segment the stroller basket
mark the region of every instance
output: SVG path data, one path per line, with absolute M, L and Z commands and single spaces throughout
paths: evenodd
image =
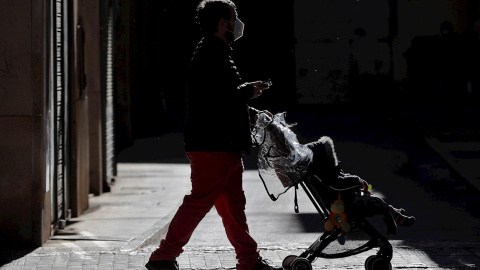
M 307 146 L 299 143 L 294 132 L 289 128 L 293 126 L 285 122 L 285 113 L 276 114 L 272 117 L 260 111 L 252 135 L 258 151 L 258 165 L 259 175 L 270 198 L 274 201 L 292 187 L 296 189 L 301 186 L 319 213 L 326 228 L 328 222 L 332 221 L 332 214 L 338 219 L 330 206 L 336 199 L 341 197 L 345 198 L 345 212 L 341 217 L 346 220 L 348 214 L 348 227 L 335 223 L 331 229 L 324 232 L 309 248 L 299 255 L 291 255 L 286 257 L 282 264 L 283 268 L 295 270 L 302 269 L 312 269 L 311 264 L 318 258 L 330 259 L 335 258 L 341 258 L 358 254 L 379 247 L 377 255 L 369 256 L 365 262 L 366 270 L 391 269 L 391 261 L 393 253 L 392 247 L 387 238 L 377 231 L 367 220 L 362 208 L 355 205 L 355 198 L 362 195 L 360 190 L 338 190 L 326 184 L 318 176 L 313 174 L 311 169 L 314 152 Z M 345 234 L 354 231 L 360 231 L 368 236 L 367 242 L 355 248 L 346 248 L 334 253 L 325 251 L 330 244 L 337 240 L 342 246 L 345 242 Z

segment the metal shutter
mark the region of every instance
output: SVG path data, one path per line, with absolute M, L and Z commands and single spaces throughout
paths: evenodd
M 105 26 L 106 24 L 105 39 L 106 55 L 104 61 L 105 83 L 104 81 L 105 93 L 104 119 L 105 127 L 105 174 L 107 182 L 110 183 L 116 174 L 115 143 L 115 127 L 114 123 L 115 115 L 115 95 L 113 78 L 114 72 L 114 7 L 112 1 L 106 1 L 106 11 Z
M 67 182 L 68 164 L 65 160 L 68 160 L 68 78 L 68 40 L 67 29 L 68 25 L 67 20 L 67 7 L 65 1 L 59 0 L 50 1 L 51 7 L 50 36 L 50 64 L 49 115 L 47 126 L 48 133 L 48 146 L 49 152 L 47 153 L 49 165 L 47 180 L 51 183 L 52 191 L 52 224 L 61 228 L 65 225 L 65 220 L 69 218 L 68 211 L 68 186 Z

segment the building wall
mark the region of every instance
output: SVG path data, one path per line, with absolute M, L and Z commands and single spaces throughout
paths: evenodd
M 80 0 L 74 0 L 72 4 L 71 24 L 70 29 L 71 40 L 70 61 L 70 109 L 71 116 L 70 121 L 70 132 L 71 138 L 70 151 L 71 155 L 70 168 L 71 173 L 70 178 L 70 204 L 73 217 L 81 215 L 88 207 L 88 200 L 90 176 L 90 167 L 89 157 L 90 153 L 89 130 L 89 98 L 87 90 L 88 81 L 86 75 L 86 60 L 88 57 L 85 50 L 86 46 L 85 37 L 86 30 L 83 16 L 84 8 L 84 1 Z
M 354 1 L 344 0 L 338 1 L 326 0 L 320 1 L 309 0 L 305 1 L 296 1 L 294 6 L 295 28 L 295 37 L 297 41 L 295 51 L 297 74 L 297 85 L 299 97 L 298 102 L 302 104 L 332 103 L 348 100 L 348 91 L 352 77 L 366 73 L 375 74 L 388 74 L 390 62 L 389 55 L 389 48 L 387 42 L 379 42 L 379 38 L 386 38 L 389 34 L 389 5 L 387 0 L 363 1 Z
M 300 104 L 332 103 L 352 100 L 359 97 L 390 96 L 395 96 L 396 86 L 409 79 L 410 68 L 407 56 L 413 40 L 417 37 L 434 37 L 440 35 L 440 25 L 447 20 L 452 23 L 454 32 L 459 35 L 465 35 L 476 23 L 471 21 L 475 19 L 478 26 L 478 5 L 470 0 L 413 0 L 409 1 L 389 0 L 352 1 L 348 0 L 306 0 L 294 2 L 295 23 L 297 84 Z M 433 58 L 441 59 L 442 55 L 432 55 Z M 434 86 L 435 82 L 426 82 Z M 429 68 L 435 67 L 431 62 Z
M 51 109 L 47 105 L 51 95 L 50 74 L 49 68 L 50 58 L 50 42 L 49 38 L 50 8 L 55 1 L 47 0 L 0 1 L 0 73 L 0 233 L 1 245 L 41 246 L 57 228 L 54 211 L 56 206 L 52 204 L 52 196 L 57 194 L 55 187 L 56 177 L 50 178 L 49 154 L 51 150 L 48 126 Z M 69 70 L 64 74 L 68 77 L 69 84 L 63 86 L 70 94 L 66 105 L 69 112 L 68 141 L 64 146 L 69 156 L 62 157 L 69 168 L 67 176 L 68 186 L 65 190 L 70 209 L 73 216 L 81 215 L 88 207 L 88 198 L 91 190 L 98 195 L 102 193 L 101 184 L 103 180 L 102 131 L 101 97 L 100 44 L 99 2 L 94 0 L 68 1 L 71 6 L 68 16 L 72 23 L 66 33 L 70 34 L 69 55 Z M 94 187 L 90 187 L 90 178 L 93 182 Z
M 45 32 L 45 1 L 20 0 L 18 1 L 3 1 L 0 5 L 0 69 L 0 211 L 0 237 L 2 244 L 31 245 L 38 245 L 46 241 L 50 233 L 50 197 L 49 188 L 46 183 L 44 146 L 45 139 L 44 122 L 46 86 L 46 65 L 45 61 L 47 48 L 44 36 Z
M 115 110 L 114 116 L 115 134 L 115 148 L 118 153 L 125 149 L 133 144 L 132 105 L 132 93 L 137 83 L 135 76 L 136 61 L 135 46 L 135 40 L 134 21 L 136 12 L 134 0 L 118 0 L 116 4 L 118 11 L 114 18 L 114 62 L 113 77 L 115 92 L 114 98 Z
M 72 25 L 71 84 L 71 134 L 72 138 L 71 151 L 71 169 L 72 173 L 71 180 L 72 191 L 71 202 L 73 216 L 80 216 L 88 207 L 88 193 L 99 195 L 103 193 L 103 140 L 102 102 L 101 71 L 100 1 L 94 0 L 75 0 L 72 5 Z
M 102 144 L 103 130 L 102 126 L 104 125 L 102 120 L 101 75 L 101 53 L 100 49 L 101 45 L 100 24 L 100 1 L 96 0 L 86 0 L 84 4 L 86 9 L 90 12 L 84 12 L 85 34 L 85 53 L 88 57 L 86 59 L 85 72 L 87 80 L 86 90 L 89 97 L 89 144 L 90 148 L 89 155 L 90 179 L 89 192 L 98 195 L 103 194 L 103 184 L 104 180 L 103 165 L 103 148 Z

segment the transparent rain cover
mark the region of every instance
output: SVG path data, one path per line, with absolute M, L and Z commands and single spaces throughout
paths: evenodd
M 259 174 L 271 199 L 275 200 L 282 194 L 286 192 L 289 188 L 302 181 L 307 175 L 308 168 L 313 156 L 312 151 L 306 146 L 299 143 L 296 134 L 289 128 L 294 125 L 287 124 L 285 120 L 285 113 L 280 113 L 273 116 L 273 119 L 264 113 L 259 113 L 253 132 L 254 139 L 258 149 L 258 164 Z

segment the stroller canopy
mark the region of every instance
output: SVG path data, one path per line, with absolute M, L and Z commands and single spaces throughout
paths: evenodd
M 302 181 L 307 175 L 308 169 L 313 157 L 312 151 L 306 146 L 299 143 L 296 134 L 289 128 L 294 125 L 287 124 L 285 120 L 285 113 L 280 113 L 273 116 L 273 119 L 265 113 L 259 113 L 253 132 L 254 141 L 258 149 L 258 168 L 260 176 L 270 197 L 274 200 L 284 193 L 291 187 Z

